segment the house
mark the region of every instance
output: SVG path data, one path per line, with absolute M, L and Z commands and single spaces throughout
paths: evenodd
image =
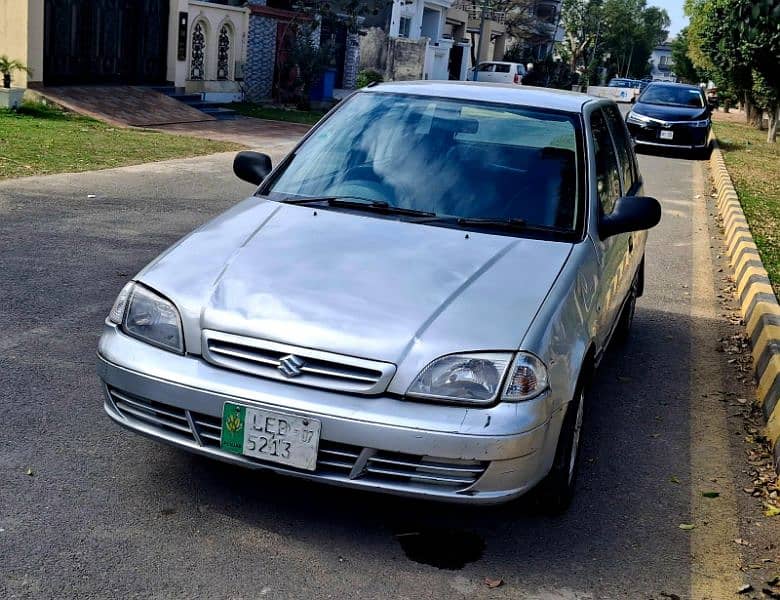
M 427 79 L 432 80 L 463 80 L 467 78 L 469 68 L 476 62 L 487 60 L 502 60 L 506 42 L 506 32 L 503 23 L 504 14 L 486 13 L 483 20 L 480 6 L 468 0 L 393 0 L 376 17 L 366 19 L 364 35 L 360 39 L 360 68 L 379 71 L 386 79 L 395 80 Z M 484 38 L 486 43 L 478 44 L 480 33 Z
M 32 69 L 32 75 L 18 74 L 13 84 L 22 87 L 31 87 L 107 84 L 113 85 L 172 86 L 188 93 L 204 94 L 206 100 L 228 101 L 245 93 L 255 100 L 272 96 L 279 59 L 284 53 L 285 34 L 290 24 L 306 17 L 294 8 L 291 0 L 3 0 L 0 4 L 0 53 L 25 63 Z M 357 33 L 351 34 L 344 27 L 320 32 L 337 40 L 337 85 L 353 88 L 357 72 Z
M 650 60 L 651 66 L 651 76 L 654 81 L 663 81 L 676 82 L 677 78 L 673 70 L 673 66 L 671 46 L 671 39 L 653 48 Z
M 0 52 L 25 62 L 32 70 L 32 76 L 17 78 L 17 85 L 29 87 L 102 84 L 148 85 L 173 85 L 191 92 L 210 92 L 230 95 L 239 92 L 238 82 L 245 59 L 249 11 L 240 0 L 139 0 L 135 2 L 119 0 L 6 0 L 0 10 Z

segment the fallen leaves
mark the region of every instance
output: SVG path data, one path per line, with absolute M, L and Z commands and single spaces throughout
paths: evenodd
M 712 499 L 717 498 L 720 496 L 720 492 L 708 491 L 704 491 L 700 494 L 705 498 L 709 498 Z
M 746 584 L 737 589 L 737 594 L 745 594 L 751 591 L 753 591 L 753 586 L 749 584 Z
M 31 476 L 31 477 L 35 475 L 35 473 L 32 468 L 28 467 L 26 471 L 26 475 Z
M 696 526 L 694 524 L 682 523 L 678 525 L 678 528 L 685 531 L 689 531 L 695 529 Z
M 504 583 L 503 579 L 499 578 L 495 578 L 485 577 L 484 582 L 487 587 L 491 589 L 497 588 L 503 585 Z
M 775 517 L 780 515 L 780 508 L 774 505 L 767 502 L 763 503 L 765 509 L 764 516 L 769 517 Z

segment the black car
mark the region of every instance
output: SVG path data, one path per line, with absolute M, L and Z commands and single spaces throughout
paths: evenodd
M 653 82 L 645 88 L 626 117 L 627 126 L 636 144 L 641 145 L 688 149 L 705 153 L 709 148 L 709 137 L 711 126 L 711 110 L 703 91 L 697 86 L 672 83 Z

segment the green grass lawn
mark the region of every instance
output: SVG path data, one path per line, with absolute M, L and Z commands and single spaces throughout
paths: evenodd
M 312 125 L 317 123 L 325 113 L 321 111 L 305 111 L 253 104 L 249 103 L 233 103 L 225 106 L 245 116 L 263 119 L 290 122 Z
M 114 127 L 95 120 L 67 113 L 40 104 L 26 103 L 18 113 L 0 109 L 0 180 L 15 177 L 110 168 L 181 157 L 195 156 L 240 149 L 239 145 L 190 137 Z
M 720 146 L 723 151 L 727 167 L 736 187 L 741 203 L 762 258 L 776 293 L 780 298 L 780 144 L 766 144 L 766 132 L 757 130 L 747 125 L 738 123 L 715 122 L 714 129 Z

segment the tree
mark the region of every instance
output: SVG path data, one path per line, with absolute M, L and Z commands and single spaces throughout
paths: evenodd
M 561 11 L 561 18 L 565 33 L 561 51 L 565 58 L 567 58 L 572 71 L 582 68 L 589 63 L 593 56 L 595 48 L 598 44 L 600 34 L 601 0 L 563 0 Z
M 780 0 L 686 0 L 686 11 L 691 19 L 691 33 L 695 33 L 698 39 L 692 46 L 690 54 L 695 63 L 711 66 L 717 78 L 727 83 L 729 87 L 743 97 L 748 120 L 761 128 L 761 109 L 768 111 L 770 123 L 767 142 L 775 142 L 780 108 L 780 26 Z
M 681 29 L 678 35 L 673 41 L 671 47 L 671 56 L 674 67 L 674 71 L 678 78 L 683 81 L 689 83 L 697 83 L 705 79 L 703 75 L 700 71 L 694 64 L 689 54 L 689 50 L 690 42 L 688 32 L 688 27 Z
M 670 22 L 668 15 L 665 10 L 654 7 L 647 7 L 646 0 L 605 0 L 603 8 L 603 21 L 606 29 L 604 41 L 605 56 L 608 53 L 607 67 L 610 74 L 624 77 L 643 78 L 649 73 L 650 66 L 648 61 L 654 48 L 666 39 Z
M 652 6 L 648 7 L 645 0 L 563 0 L 563 23 L 566 33 L 562 53 L 569 61 L 570 69 L 584 72 L 586 81 L 593 81 L 604 64 L 609 75 L 639 78 L 644 77 L 649 71 L 648 61 L 654 48 L 666 39 L 670 22 L 666 11 Z

